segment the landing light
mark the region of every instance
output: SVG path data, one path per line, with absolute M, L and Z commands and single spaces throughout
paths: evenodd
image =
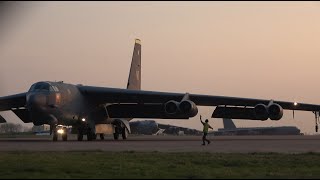
M 297 106 L 298 103 L 296 102 L 294 102 L 294 106 Z
M 56 131 L 60 134 L 63 134 L 64 132 L 64 130 L 62 129 L 60 129 Z
M 82 118 L 83 123 L 85 120 L 85 118 Z

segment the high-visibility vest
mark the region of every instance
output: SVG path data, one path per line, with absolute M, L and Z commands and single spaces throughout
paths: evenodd
M 204 123 L 203 128 L 203 132 L 208 133 L 209 125 L 208 123 Z

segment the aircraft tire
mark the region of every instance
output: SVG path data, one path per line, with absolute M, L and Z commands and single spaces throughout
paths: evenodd
M 53 141 L 57 141 L 58 140 L 58 136 L 57 132 L 54 132 L 53 135 Z
M 103 140 L 104 140 L 104 134 L 102 132 L 100 135 L 100 139 Z
M 62 135 L 62 139 L 63 141 L 67 141 L 67 128 L 63 128 L 63 129 L 65 133 L 63 134 Z
M 83 134 L 80 132 L 79 131 L 77 138 L 78 141 L 82 141 L 83 139 Z
M 87 139 L 88 141 L 92 141 L 92 136 L 89 134 L 87 134 Z
M 87 139 L 88 141 L 92 141 L 94 139 L 93 134 L 91 131 L 90 127 L 87 131 Z
M 128 134 L 126 129 L 124 126 L 122 129 L 122 136 L 123 140 L 127 139 Z
M 62 139 L 63 141 L 67 141 L 67 133 L 66 133 L 62 135 Z
M 113 134 L 114 136 L 114 140 L 118 140 L 119 136 L 119 134 L 117 132 Z

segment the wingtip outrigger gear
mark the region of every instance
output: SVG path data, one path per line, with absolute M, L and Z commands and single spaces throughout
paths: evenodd
M 294 118 L 294 112 L 295 108 L 298 104 L 299 103 L 295 102 L 293 104 L 293 110 L 292 108 L 293 112 L 293 120 Z
M 319 111 L 315 111 L 313 112 L 315 115 L 315 131 L 318 132 L 318 126 L 319 116 L 320 112 Z
M 294 109 L 293 111 L 293 120 L 294 118 Z

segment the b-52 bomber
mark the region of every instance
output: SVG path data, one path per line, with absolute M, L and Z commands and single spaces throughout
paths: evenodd
M 283 110 L 293 110 L 310 111 L 314 113 L 317 121 L 319 117 L 320 105 L 271 100 L 221 96 L 205 95 L 185 93 L 180 93 L 149 91 L 141 90 L 141 41 L 137 38 L 135 42 L 129 75 L 126 89 L 69 84 L 62 82 L 43 81 L 34 83 L 27 92 L 1 97 L 0 98 L 0 111 L 6 111 L 10 110 L 14 113 L 25 123 L 32 122 L 35 126 L 46 124 L 50 125 L 50 133 L 55 141 L 57 141 L 59 132 L 62 136 L 62 140 L 67 140 L 66 126 L 72 126 L 76 130 L 79 141 L 83 140 L 85 134 L 88 140 L 95 140 L 98 134 L 102 140 L 105 134 L 113 134 L 114 139 L 118 140 L 120 135 L 125 140 L 130 132 L 129 121 L 134 118 L 173 119 L 188 119 L 197 115 L 198 111 L 198 106 L 216 106 L 211 118 L 253 119 L 251 120 L 280 120 L 283 115 Z

